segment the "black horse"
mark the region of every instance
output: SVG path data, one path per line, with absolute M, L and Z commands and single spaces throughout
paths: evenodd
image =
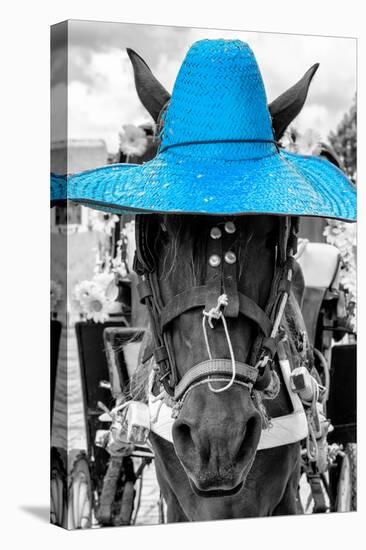
M 300 443 L 296 442 L 268 449 L 257 450 L 261 434 L 263 417 L 248 388 L 235 384 L 222 393 L 213 393 L 206 383 L 193 388 L 186 397 L 173 426 L 173 444 L 151 432 L 151 440 L 155 453 L 157 477 L 164 497 L 168 505 L 168 521 L 203 520 L 297 513 L 297 494 L 300 472 Z M 276 216 L 247 216 L 215 217 L 180 215 L 169 216 L 151 215 L 150 233 L 153 237 L 148 247 L 155 263 L 155 275 L 159 285 L 161 301 L 166 303 L 178 294 L 207 283 L 208 243 L 210 233 L 214 227 L 225 233 L 225 224 L 231 223 L 235 230 L 234 241 L 237 257 L 235 277 L 238 291 L 264 310 L 268 302 L 275 273 L 275 258 L 284 219 Z M 195 365 L 207 359 L 207 348 L 202 333 L 202 310 L 196 308 L 182 313 L 171 322 L 169 333 L 180 379 Z M 153 118 L 159 131 L 163 123 L 163 115 L 169 103 L 170 95 L 154 76 L 144 60 L 132 50 L 127 50 L 134 69 L 136 87 L 139 98 Z M 269 105 L 275 139 L 279 142 L 286 129 L 303 107 L 310 83 L 318 67 L 317 63 L 309 69 L 301 80 Z M 298 301 L 304 288 L 300 270 L 294 265 L 294 284 L 287 303 L 283 323 L 288 342 L 288 352 L 293 365 L 298 355 L 297 336 L 306 332 Z M 228 328 L 236 361 L 248 363 L 259 328 L 253 319 L 241 315 L 228 320 Z M 261 401 L 270 417 L 283 416 L 291 411 L 291 405 L 286 387 L 282 383 L 276 399 Z M 210 337 L 212 356 L 230 359 L 227 337 L 223 326 L 218 324 Z M 275 370 L 282 381 L 281 371 L 277 363 Z

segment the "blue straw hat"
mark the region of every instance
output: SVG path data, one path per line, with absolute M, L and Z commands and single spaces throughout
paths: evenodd
M 249 46 L 241 41 L 205 40 L 194 43 L 190 49 L 180 69 L 165 118 L 161 146 L 155 159 L 140 165 L 122 164 L 110 165 L 62 178 L 53 178 L 53 200 L 69 198 L 91 207 L 118 213 L 130 211 L 172 213 L 194 213 L 224 215 L 261 213 L 286 215 L 319 216 L 354 221 L 356 217 L 356 192 L 354 186 L 339 169 L 323 158 L 290 153 L 280 149 L 275 141 L 262 78 L 255 58 Z

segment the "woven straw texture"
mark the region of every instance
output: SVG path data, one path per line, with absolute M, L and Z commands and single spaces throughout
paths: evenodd
M 297 155 L 278 150 L 273 140 L 271 121 L 264 87 L 257 63 L 249 46 L 241 41 L 205 40 L 195 43 L 188 52 L 177 77 L 169 107 L 166 115 L 160 151 L 155 159 L 142 165 L 112 165 L 70 176 L 66 179 L 53 178 L 53 199 L 69 198 L 94 207 L 117 212 L 133 210 L 137 211 L 178 212 L 212 214 L 233 214 L 260 213 L 331 217 L 352 221 L 356 220 L 356 193 L 354 187 L 340 170 L 324 159 Z

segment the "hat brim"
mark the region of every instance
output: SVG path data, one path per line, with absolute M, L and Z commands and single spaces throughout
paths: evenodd
M 52 201 L 69 199 L 96 209 L 117 213 L 138 212 L 179 213 L 219 215 L 264 214 L 336 218 L 346 221 L 356 221 L 357 205 L 355 187 L 341 171 L 328 161 L 320 157 L 299 155 L 283 151 L 259 159 L 234 161 L 197 160 L 180 156 L 175 149 L 171 149 L 158 154 L 154 159 L 142 165 L 114 164 L 64 177 L 54 177 L 52 183 Z

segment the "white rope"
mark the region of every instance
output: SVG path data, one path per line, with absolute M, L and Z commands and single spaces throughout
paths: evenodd
M 110 410 L 101 402 L 99 400 L 97 404 L 100 409 L 101 409 L 111 417 L 111 418 L 117 414 L 117 412 L 118 412 L 122 410 L 132 402 L 132 400 L 129 400 L 117 406 Z
M 230 381 L 226 386 L 217 389 L 213 388 L 208 378 L 208 384 L 211 391 L 215 393 L 220 393 L 229 389 L 234 383 L 236 375 L 236 366 L 234 353 L 225 317 L 220 308 L 228 305 L 228 298 L 226 294 L 223 294 L 219 296 L 216 307 L 211 308 L 209 312 L 203 310 L 203 314 L 202 325 L 207 352 L 210 360 L 212 360 L 212 355 L 209 343 L 206 325 L 206 319 L 208 319 L 208 323 L 211 329 L 214 329 L 213 319 L 222 320 L 229 349 L 232 366 L 232 375 Z
M 154 403 L 160 400 L 163 400 L 166 394 L 165 390 L 164 389 L 161 393 L 155 396 L 151 394 L 151 402 Z
M 309 434 L 308 435 L 306 439 L 306 450 L 309 461 L 314 462 L 318 461 L 318 451 L 317 442 L 314 431 L 311 421 L 308 421 Z
M 116 413 L 122 410 L 131 403 L 132 403 L 132 400 L 128 400 L 120 405 L 113 408 L 110 412 L 111 415 Z

